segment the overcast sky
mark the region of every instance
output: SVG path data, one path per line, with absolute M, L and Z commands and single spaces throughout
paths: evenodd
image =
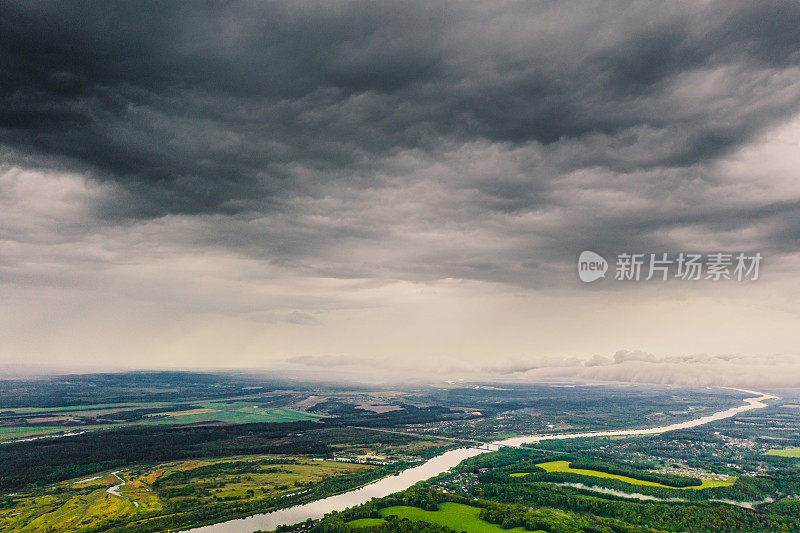
M 487 372 L 530 377 L 558 375 L 660 381 L 800 384 L 800 279 L 800 2 L 715 2 L 604 3 L 568 2 L 372 2 L 0 3 L 0 364 L 296 368 L 327 371 L 355 369 L 440 376 Z M 612 259 L 621 252 L 760 252 L 764 257 L 758 281 L 580 282 L 576 272 L 577 255 L 588 248 Z

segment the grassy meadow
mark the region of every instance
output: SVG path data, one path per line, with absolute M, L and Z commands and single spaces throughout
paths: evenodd
M 786 449 L 772 449 L 765 452 L 766 455 L 770 455 L 783 457 L 794 458 L 800 458 L 800 448 L 788 448 Z
M 13 505 L 0 509 L 0 531 L 39 532 L 76 532 L 90 525 L 111 519 L 144 517 L 168 513 L 169 509 L 191 504 L 192 508 L 227 501 L 245 502 L 297 492 L 325 479 L 364 471 L 373 468 L 367 465 L 329 461 L 315 461 L 307 458 L 269 455 L 258 455 L 207 460 L 189 460 L 159 464 L 149 468 L 137 467 L 118 471 L 116 470 L 50 485 L 35 493 L 19 494 L 13 497 Z M 126 483 L 117 489 L 118 495 L 110 493 L 109 489 L 121 484 L 119 477 Z
M 216 422 L 241 424 L 246 423 L 277 423 L 319 419 L 321 416 L 294 409 L 261 407 L 257 401 L 209 401 L 205 402 L 193 402 L 184 408 L 175 409 L 175 404 L 165 402 L 81 405 L 72 407 L 40 408 L 16 408 L 0 414 L 0 442 L 42 436 L 85 431 L 96 431 L 129 427 L 140 425 L 177 425 Z M 115 420 L 115 415 L 124 418 L 127 410 L 150 410 L 155 412 L 147 413 L 129 420 Z
M 406 506 L 392 506 L 380 510 L 381 515 L 385 517 L 392 515 L 402 518 L 406 518 L 412 521 L 423 521 L 448 527 L 456 531 L 466 531 L 470 533 L 482 533 L 521 532 L 526 530 L 521 527 L 510 529 L 503 529 L 498 525 L 489 523 L 479 518 L 480 508 L 452 502 L 441 503 L 437 511 L 427 511 L 416 507 Z M 362 527 L 369 524 L 362 522 Z M 360 521 L 352 521 L 349 525 Z

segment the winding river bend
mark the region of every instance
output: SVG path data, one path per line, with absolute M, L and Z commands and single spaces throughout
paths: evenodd
M 493 442 L 489 449 L 462 448 L 446 452 L 427 461 L 421 465 L 406 470 L 397 475 L 384 478 L 354 490 L 301 505 L 275 511 L 188 530 L 194 533 L 251 533 L 256 530 L 273 530 L 280 525 L 300 523 L 309 518 L 318 519 L 333 511 L 340 511 L 366 502 L 373 498 L 386 496 L 447 471 L 467 458 L 498 449 L 503 446 L 516 446 L 548 440 L 611 436 L 654 435 L 676 430 L 696 427 L 715 421 L 725 419 L 746 411 L 767 407 L 766 401 L 778 397 L 754 391 L 738 389 L 758 396 L 744 399 L 745 405 L 717 412 L 710 415 L 671 425 L 642 429 L 615 430 L 564 434 L 552 434 L 517 437 Z

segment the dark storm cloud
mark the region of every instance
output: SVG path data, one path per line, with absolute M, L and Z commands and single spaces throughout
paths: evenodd
M 584 3 L 327 3 L 151 2 L 73 3 L 3 2 L 0 6 L 0 138 L 10 163 L 74 169 L 118 189 L 95 204 L 96 224 L 180 214 L 221 216 L 187 239 L 206 245 L 221 244 L 279 264 L 324 275 L 436 278 L 451 276 L 523 283 L 532 269 L 556 269 L 582 247 L 616 251 L 674 244 L 663 232 L 692 227 L 736 229 L 760 222 L 775 226 L 764 241 L 784 251 L 799 232 L 794 202 L 768 202 L 744 206 L 720 200 L 710 209 L 692 194 L 713 197 L 716 175 L 701 166 L 741 146 L 797 110 L 800 99 L 800 4 L 793 2 L 628 5 L 609 3 L 588 9 Z M 353 260 L 353 243 L 412 250 L 404 256 Z M 425 215 L 400 206 L 402 191 L 415 195 Z M 661 209 L 663 196 L 686 197 L 683 207 Z M 623 196 L 632 192 L 649 205 L 632 210 Z M 581 191 L 596 191 L 596 201 L 580 200 Z M 413 247 L 407 243 L 409 233 L 425 236 Z M 569 222 L 553 220 L 561 210 L 572 214 Z M 540 241 L 530 247 L 525 238 L 535 234 Z M 607 210 L 603 214 L 591 213 L 592 204 Z M 463 237 L 444 240 L 436 232 Z

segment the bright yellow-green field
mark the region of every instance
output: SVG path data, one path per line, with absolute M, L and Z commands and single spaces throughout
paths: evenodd
M 521 527 L 510 529 L 503 529 L 497 525 L 479 519 L 480 508 L 452 502 L 440 503 L 438 511 L 427 511 L 416 507 L 406 506 L 398 506 L 388 507 L 380 510 L 382 517 L 393 515 L 415 521 L 423 521 L 448 527 L 456 531 L 465 531 L 471 533 L 489 533 L 522 532 L 527 530 Z
M 685 490 L 690 489 L 695 490 L 733 485 L 734 481 L 726 481 L 707 479 L 702 479 L 702 485 L 686 487 L 674 487 L 650 481 L 642 480 L 626 476 L 618 475 L 595 470 L 570 468 L 570 461 L 553 461 L 536 464 L 548 472 L 559 472 L 570 473 L 594 477 L 614 479 L 630 484 L 650 486 L 680 490 Z M 528 475 L 525 473 L 510 474 L 517 477 Z
M 315 461 L 305 458 L 267 455 L 229 457 L 210 460 L 193 460 L 164 463 L 148 469 L 133 468 L 116 472 L 127 483 L 118 488 L 119 496 L 108 493 L 108 489 L 122 483 L 111 471 L 49 485 L 37 496 L 22 494 L 15 496 L 15 506 L 0 510 L 0 531 L 29 532 L 74 532 L 99 521 L 113 518 L 134 517 L 163 510 L 165 502 L 151 485 L 159 478 L 178 471 L 186 471 L 216 463 L 265 459 L 286 461 L 259 467 L 257 471 L 243 475 L 215 473 L 190 479 L 183 485 L 214 485 L 209 494 L 197 497 L 194 501 L 194 506 L 202 506 L 222 498 L 236 497 L 239 502 L 295 492 L 310 484 L 327 477 L 356 472 L 371 468 L 367 465 L 329 461 Z M 176 500 L 186 500 L 184 496 Z
M 772 449 L 767 451 L 765 455 L 771 455 L 784 457 L 795 458 L 800 458 L 800 448 L 789 448 L 787 449 Z

